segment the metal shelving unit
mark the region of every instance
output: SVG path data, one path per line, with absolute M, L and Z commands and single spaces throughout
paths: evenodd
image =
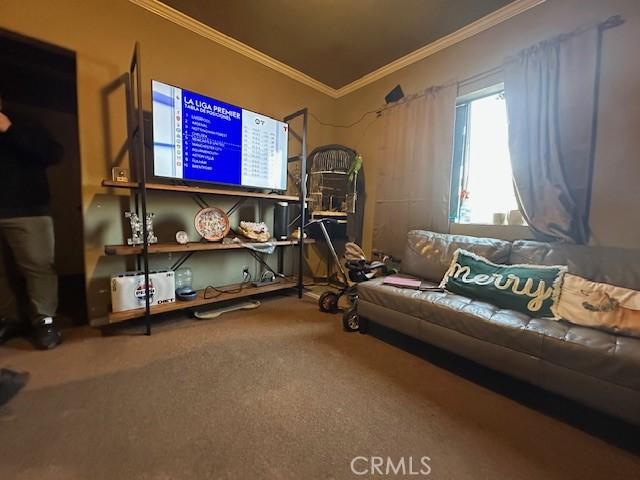
M 173 303 L 152 306 L 149 313 L 144 308 L 122 311 L 124 312 L 113 312 L 109 314 L 109 322 L 114 323 L 140 317 L 196 307 L 245 297 L 295 288 L 297 284 L 295 278 L 286 278 L 279 282 L 272 284 L 259 287 L 250 286 L 237 291 L 239 285 L 229 285 L 218 288 L 231 291 L 207 297 L 204 289 L 197 292 L 197 298 L 189 301 L 177 301 Z
M 149 285 L 149 255 L 160 253 L 178 252 L 184 255 L 175 265 L 180 265 L 192 254 L 199 251 L 221 251 L 245 248 L 239 243 L 206 243 L 192 242 L 185 245 L 173 244 L 149 244 L 146 220 L 148 190 L 190 193 L 201 206 L 206 205 L 202 195 L 235 197 L 239 199 L 230 211 L 238 207 L 244 200 L 251 199 L 262 201 L 283 201 L 299 204 L 301 214 L 298 221 L 300 234 L 300 238 L 304 239 L 304 220 L 306 216 L 306 177 L 307 131 L 308 117 L 306 108 L 287 116 L 284 120 L 289 126 L 289 133 L 300 145 L 300 154 L 290 158 L 288 163 L 300 161 L 299 196 L 285 195 L 255 191 L 244 191 L 186 185 L 178 185 L 155 183 L 149 183 L 146 168 L 140 44 L 136 42 L 130 64 L 129 76 L 127 113 L 129 122 L 128 136 L 131 155 L 131 171 L 136 175 L 135 182 L 119 182 L 104 180 L 101 185 L 106 188 L 124 188 L 130 190 L 135 210 L 142 220 L 143 242 L 140 246 L 117 245 L 105 245 L 105 255 L 136 255 L 138 263 L 138 268 L 144 272 L 145 285 Z M 258 287 L 247 287 L 235 290 L 233 285 L 219 288 L 230 291 L 207 297 L 204 290 L 199 291 L 196 300 L 176 302 L 151 307 L 149 289 L 145 289 L 145 304 L 144 308 L 109 314 L 109 323 L 141 317 L 145 317 L 146 335 L 151 335 L 151 315 L 265 293 L 288 289 L 297 288 L 298 297 L 302 298 L 304 286 L 304 245 L 313 243 L 313 239 L 280 241 L 274 242 L 277 247 L 298 246 L 298 271 L 296 276 L 284 278 L 279 282 Z M 301 122 L 302 129 L 296 132 L 292 127 L 292 122 Z M 282 253 L 278 250 L 278 269 L 282 271 Z
M 183 245 L 175 243 L 158 243 L 149 245 L 148 250 L 149 254 L 160 253 L 182 253 L 202 251 L 212 251 L 242 249 L 251 246 L 265 245 L 261 243 L 256 242 L 230 243 L 190 242 Z M 141 246 L 119 245 L 106 245 L 104 249 L 106 255 L 119 255 L 123 256 L 132 255 L 141 255 L 143 250 Z M 299 240 L 282 240 L 269 242 L 277 246 L 291 246 L 299 244 Z M 316 241 L 312 239 L 305 239 L 304 244 L 312 244 Z

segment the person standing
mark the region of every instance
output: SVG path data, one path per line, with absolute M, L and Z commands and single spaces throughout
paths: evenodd
M 51 349 L 60 344 L 62 338 L 54 319 L 56 314 L 58 298 L 58 280 L 54 268 L 54 227 L 49 208 L 49 188 L 46 170 L 50 166 L 59 162 L 62 157 L 63 149 L 44 128 L 34 121 L 3 110 L 0 97 L 0 246 L 9 257 L 8 262 L 14 268 L 24 283 L 28 300 L 23 312 L 18 313 L 22 306 L 12 291 L 3 288 L 0 294 L 0 344 L 12 337 L 28 333 L 37 349 Z M 7 281 L 14 287 L 17 283 L 17 279 L 12 278 Z

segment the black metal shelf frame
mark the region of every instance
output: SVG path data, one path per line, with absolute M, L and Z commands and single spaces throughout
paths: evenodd
M 132 190 L 135 210 L 142 220 L 143 238 L 142 253 L 137 256 L 138 268 L 144 271 L 144 283 L 149 286 L 149 249 L 146 217 L 147 213 L 147 179 L 145 147 L 144 116 L 142 90 L 141 53 L 140 43 L 136 42 L 130 63 L 127 102 L 128 130 L 129 144 L 131 155 L 131 171 L 135 174 L 138 187 Z M 306 170 L 308 111 L 304 108 L 285 117 L 284 121 L 289 125 L 288 130 L 291 135 L 300 145 L 300 154 L 289 158 L 287 162 L 301 161 L 299 197 L 300 209 L 299 229 L 300 239 L 304 239 L 304 220 L 306 216 Z M 304 287 L 304 241 L 299 241 L 297 286 L 298 298 L 302 298 Z M 145 298 L 145 335 L 151 335 L 151 320 L 150 291 L 147 287 Z M 201 206 L 207 204 L 200 194 L 194 194 L 194 200 Z M 190 252 L 178 260 L 177 264 L 182 264 L 194 252 Z M 292 128 L 292 122 L 301 123 L 301 131 L 297 132 Z M 228 213 L 232 213 L 245 199 L 240 198 Z M 278 269 L 282 271 L 282 255 L 279 250 Z

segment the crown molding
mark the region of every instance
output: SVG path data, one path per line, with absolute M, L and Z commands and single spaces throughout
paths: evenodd
M 542 3 L 547 0 L 517 0 L 473 22 L 450 34 L 420 48 L 360 78 L 336 90 L 336 98 L 342 97 L 414 63 L 445 49 L 495 26 Z
M 335 98 L 336 89 L 329 86 L 307 75 L 302 72 L 283 63 L 233 38 L 228 36 L 157 0 L 130 0 L 130 2 L 145 9 L 150 12 L 174 23 L 236 52 L 323 93 Z
M 340 98 L 414 63 L 495 26 L 509 19 L 545 2 L 547 0 L 516 0 L 450 34 L 420 48 L 346 85 L 338 89 L 333 88 L 239 41 L 220 32 L 157 0 L 129 0 L 134 4 L 143 8 L 152 13 L 172 22 L 264 65 L 301 83 L 333 98 Z

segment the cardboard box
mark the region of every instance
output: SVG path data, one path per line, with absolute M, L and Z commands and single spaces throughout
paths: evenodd
M 111 276 L 111 290 L 112 312 L 119 312 L 145 307 L 145 302 L 146 290 L 144 282 L 144 273 L 140 272 L 125 272 Z M 149 276 L 150 290 L 150 305 L 157 305 L 175 302 L 175 271 L 167 270 L 150 272 Z

